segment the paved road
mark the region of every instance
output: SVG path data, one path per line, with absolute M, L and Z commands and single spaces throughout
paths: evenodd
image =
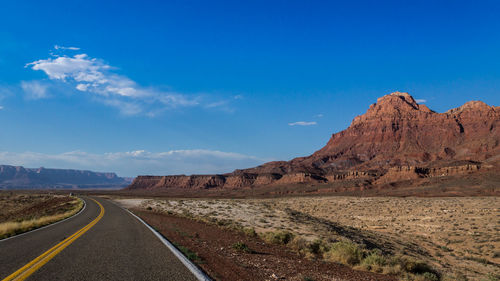
M 140 222 L 123 209 L 104 199 L 94 198 L 101 203 L 105 211 L 101 220 L 81 236 L 28 277 L 28 280 L 197 280 L 194 276 L 160 241 L 155 235 Z M 5 278 L 28 263 L 87 225 L 99 216 L 101 208 L 92 200 L 84 196 L 87 205 L 84 211 L 75 217 L 55 225 L 0 242 L 0 279 Z

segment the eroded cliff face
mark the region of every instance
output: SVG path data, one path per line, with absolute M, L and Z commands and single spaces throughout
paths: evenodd
M 443 167 L 427 168 L 423 167 L 409 166 L 402 166 L 394 167 L 390 168 L 387 172 L 380 177 L 375 180 L 375 184 L 381 184 L 399 181 L 420 179 L 418 178 L 437 177 L 461 175 L 477 172 L 481 169 L 481 165 L 477 163 L 470 163 L 468 164 L 460 165 Z
M 333 135 L 325 146 L 310 156 L 296 158 L 290 161 L 280 161 L 270 162 L 257 167 L 222 175 L 182 176 L 146 177 L 138 177 L 129 188 L 241 188 L 257 186 L 300 183 L 319 184 L 342 180 L 359 179 L 366 179 L 367 184 L 380 184 L 397 181 L 439 176 L 457 175 L 477 172 L 481 167 L 482 162 L 500 158 L 500 107 L 493 107 L 479 101 L 471 101 L 458 108 L 452 109 L 444 113 L 438 113 L 431 110 L 426 106 L 418 103 L 407 93 L 395 92 L 380 98 L 370 106 L 366 113 L 355 118 L 349 128 Z
M 326 169 L 332 168 L 357 169 L 378 168 L 397 166 L 403 166 L 426 165 L 432 162 L 444 162 L 458 160 L 465 160 L 482 161 L 494 155 L 499 153 L 500 127 L 500 108 L 489 106 L 481 102 L 469 102 L 462 106 L 444 113 L 437 113 L 430 110 L 424 105 L 419 105 L 409 94 L 396 92 L 378 99 L 377 103 L 370 106 L 366 114 L 356 117 L 349 128 L 332 136 L 326 146 L 315 153 L 308 159 L 319 168 Z

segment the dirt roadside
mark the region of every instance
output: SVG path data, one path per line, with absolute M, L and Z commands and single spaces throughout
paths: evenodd
M 228 229 L 187 218 L 145 210 L 133 209 L 134 213 L 138 215 L 174 243 L 215 280 L 333 280 L 398 280 L 392 276 L 354 270 L 346 266 L 335 263 L 311 260 L 300 256 L 284 246 L 267 243 L 257 237 L 253 237 L 237 231 Z

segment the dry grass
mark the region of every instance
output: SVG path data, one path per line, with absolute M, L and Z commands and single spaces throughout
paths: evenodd
M 323 197 L 301 197 L 274 199 L 144 199 L 118 200 L 122 203 L 163 212 L 167 212 L 219 223 L 221 225 L 236 225 L 246 229 L 251 229 L 261 236 L 273 236 L 269 232 L 292 233 L 293 239 L 287 244 L 308 256 L 317 258 L 319 252 L 324 258 L 337 259 L 338 254 L 324 254 L 332 243 L 343 241 L 353 242 L 360 247 L 363 254 L 356 266 L 367 270 L 388 272 L 405 272 L 404 268 L 405 264 L 397 263 L 390 265 L 392 256 L 406 257 L 413 261 L 421 261 L 442 273 L 441 280 L 497 280 L 500 275 L 500 197 L 412 198 L 394 198 L 382 197 L 370 198 L 325 196 Z M 432 276 L 428 274 L 403 277 L 409 280 L 432 280 Z M 381 251 L 379 256 L 368 254 L 377 249 Z
M 74 200 L 67 202 L 59 203 L 64 206 L 64 212 L 51 215 L 39 216 L 36 213 L 36 209 L 30 217 L 32 217 L 31 219 L 12 221 L 8 221 L 0 223 L 0 239 L 6 238 L 11 236 L 35 229 L 61 220 L 71 216 L 75 214 L 82 209 L 83 205 L 83 201 L 78 198 L 73 198 Z

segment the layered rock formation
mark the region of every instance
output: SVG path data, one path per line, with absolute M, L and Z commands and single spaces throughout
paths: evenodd
M 78 187 L 82 188 L 87 187 L 118 187 L 127 185 L 131 182 L 123 178 L 119 177 L 114 173 L 103 173 L 81 170 L 57 169 L 51 169 L 41 168 L 31 169 L 18 166 L 0 165 L 0 189 L 27 188 L 67 188 Z
M 280 161 L 270 162 L 257 167 L 222 175 L 143 177 L 137 177 L 128 189 L 187 188 L 238 188 L 256 186 L 301 183 L 317 184 L 350 179 L 366 179 L 366 184 L 375 184 L 426 177 L 453 175 L 477 172 L 485 162 L 497 163 L 500 158 L 500 107 L 493 107 L 479 101 L 471 101 L 458 108 L 442 113 L 434 112 L 424 105 L 418 103 L 407 93 L 395 92 L 380 98 L 370 106 L 366 113 L 355 118 L 349 128 L 333 135 L 325 146 L 310 156 L 296 158 L 290 161 Z

